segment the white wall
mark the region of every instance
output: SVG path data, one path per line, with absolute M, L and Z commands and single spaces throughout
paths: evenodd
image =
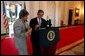
M 37 12 L 40 8 L 41 9 L 44 11 L 44 15 L 43 18 L 47 20 L 47 16 L 48 18 L 49 19 L 53 20 L 50 22 L 52 22 L 52 26 L 56 26 L 56 27 L 60 26 L 61 15 L 61 11 L 63 10 L 59 10 L 62 8 L 62 4 L 60 8 L 60 1 L 25 1 L 26 5 L 26 8 L 29 13 L 28 19 L 28 23 L 29 25 L 29 21 L 33 18 L 37 16 Z M 22 9 L 23 7 L 24 1 L 16 1 L 12 3 L 17 3 L 22 4 Z M 8 2 L 8 1 L 5 2 L 10 3 L 13 1 Z
M 47 1 L 40 1 L 39 6 L 40 4 L 39 9 L 42 9 L 44 11 L 44 15 L 43 18 L 46 19 L 47 17 L 47 11 L 48 13 L 47 5 Z
M 29 5 L 30 3 L 30 17 L 31 19 L 37 16 L 37 12 L 39 9 L 39 1 L 35 2 L 37 1 L 30 1 Z
M 72 24 L 74 24 L 74 20 L 76 20 L 78 18 L 83 21 L 81 22 L 84 23 L 84 20 L 81 19 L 85 17 L 81 16 L 81 10 L 82 10 L 81 6 L 81 2 L 84 2 L 82 1 L 61 1 L 61 6 L 59 7 L 63 8 L 60 10 L 62 11 L 61 18 L 66 26 L 67 24 L 68 26 L 68 14 L 69 16 L 68 12 L 69 14 L 69 9 L 73 9 L 73 15 L 72 20 Z M 75 17 L 75 8 L 79 8 L 80 9 L 79 16 L 77 17 Z M 83 15 L 84 15 L 84 14 L 83 13 Z
M 58 27 L 60 26 L 61 15 L 59 14 L 61 14 L 60 10 L 61 12 L 60 7 L 61 9 L 60 5 L 60 1 L 56 1 L 55 4 L 56 2 L 55 6 L 56 4 L 55 11 L 55 17 L 54 22 L 55 20 L 55 26 Z
M 43 18 L 47 20 L 47 18 L 52 20 L 52 26 L 56 26 L 57 28 L 58 26 L 62 26 L 60 24 L 62 19 L 65 25 L 68 25 L 68 16 L 69 15 L 68 12 L 69 12 L 69 9 L 73 9 L 73 20 L 72 20 L 72 24 L 74 24 L 74 21 L 76 18 L 75 18 L 75 9 L 76 7 L 81 8 L 81 6 L 82 6 L 82 8 L 85 8 L 83 6 L 84 3 L 82 2 L 83 4 L 82 5 L 80 1 L 25 1 L 26 4 L 26 8 L 29 13 L 29 16 L 28 16 L 28 24 L 29 24 L 29 22 L 31 19 L 37 16 L 37 12 L 39 9 L 42 9 L 44 11 L 45 14 L 44 15 Z M 1 33 L 5 33 L 5 30 L 3 25 L 3 21 L 2 21 L 2 9 L 4 9 L 2 8 L 2 3 L 1 3 Z M 7 3 L 10 3 L 13 2 L 13 3 L 19 3 L 19 4 L 22 4 L 22 8 L 24 8 L 24 1 L 6 1 Z M 83 17 L 84 15 L 81 18 L 85 18 Z M 84 21 L 84 19 L 81 20 Z M 80 15 L 79 18 L 80 18 Z M 83 13 L 84 14 L 84 13 Z
M 82 21 L 82 25 L 84 22 L 84 3 L 85 2 L 81 1 L 81 17 L 80 17 Z
M 53 1 L 48 1 L 47 4 L 47 13 L 48 19 L 51 19 L 52 25 L 53 26 L 55 26 L 55 19 L 57 19 L 55 16 L 55 12 L 56 8 L 54 7 L 56 7 L 56 3 Z
M 27 0 L 26 5 L 28 9 L 27 9 L 30 14 L 29 13 L 28 24 L 29 24 L 30 19 L 31 19 L 37 16 L 37 13 L 39 9 L 42 9 L 44 11 L 44 15 L 43 18 L 47 20 L 47 16 L 49 20 L 50 18 L 52 21 L 52 26 L 54 26 L 54 23 L 57 27 L 59 23 L 59 20 L 57 20 L 56 16 L 58 17 L 59 16 L 54 14 L 57 12 L 55 12 L 56 8 L 56 3 L 53 1 L 28 1 Z M 55 20 L 54 20 L 56 17 L 57 22 L 56 23 L 58 24 L 55 24 Z

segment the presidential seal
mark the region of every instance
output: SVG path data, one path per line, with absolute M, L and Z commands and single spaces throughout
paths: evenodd
M 51 30 L 51 32 L 50 30 L 47 34 L 47 38 L 49 41 L 53 41 L 55 37 L 55 32 Z

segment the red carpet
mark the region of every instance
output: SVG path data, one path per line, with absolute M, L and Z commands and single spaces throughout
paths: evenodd
M 84 38 L 84 26 L 72 26 L 74 27 L 63 28 L 65 29 L 61 28 L 60 29 L 59 31 L 60 35 L 60 42 L 59 40 L 58 44 L 56 44 L 56 48 L 59 49 L 74 42 L 79 40 L 83 38 Z M 1 40 L 1 54 L 4 55 L 17 55 L 18 54 L 18 50 L 15 48 L 14 43 L 14 39 L 12 38 L 8 38 L 10 39 L 5 39 Z M 32 49 L 30 40 L 30 36 L 29 35 L 27 39 L 28 49 L 28 53 L 31 54 L 32 54 Z
M 60 35 L 60 40 L 58 44 L 57 45 L 57 49 L 61 48 L 67 45 L 79 40 L 83 38 L 84 38 L 84 26 L 72 26 L 74 27 L 70 27 L 65 29 L 60 29 L 60 33 L 59 31 Z

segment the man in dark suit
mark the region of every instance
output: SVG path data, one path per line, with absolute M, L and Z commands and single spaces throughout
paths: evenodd
M 30 25 L 31 29 L 32 27 L 31 38 L 32 45 L 33 51 L 33 55 L 36 55 L 41 54 L 41 50 L 39 49 L 41 49 L 39 45 L 39 28 L 45 28 L 46 26 L 46 20 L 42 18 L 44 14 L 44 11 L 42 10 L 38 10 L 37 17 L 32 19 L 31 18 Z

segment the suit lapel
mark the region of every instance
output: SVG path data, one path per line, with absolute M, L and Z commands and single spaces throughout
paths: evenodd
M 43 23 L 42 17 L 41 20 L 41 27 Z
M 36 24 L 39 24 L 37 20 L 37 16 L 35 19 Z M 42 26 L 43 22 L 42 17 L 41 19 L 41 24 L 40 28 Z
M 38 23 L 37 18 L 36 16 L 35 20 L 38 25 Z

